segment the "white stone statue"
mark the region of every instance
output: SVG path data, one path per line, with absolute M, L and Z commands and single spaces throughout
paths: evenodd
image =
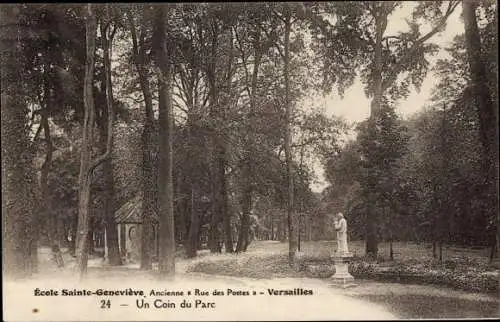
M 347 222 L 342 213 L 338 213 L 334 221 L 335 228 L 337 232 L 337 253 L 343 255 L 341 254 L 345 254 L 349 253 L 348 249 L 347 240 Z

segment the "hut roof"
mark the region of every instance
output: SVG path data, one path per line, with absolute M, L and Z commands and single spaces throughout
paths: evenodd
M 142 195 L 138 195 L 125 203 L 115 212 L 114 217 L 117 224 L 142 224 Z M 158 215 L 155 209 L 152 215 L 153 222 L 158 222 Z

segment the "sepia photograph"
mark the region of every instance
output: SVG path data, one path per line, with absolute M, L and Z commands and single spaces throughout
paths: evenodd
M 4 321 L 248 321 L 500 319 L 500 249 L 498 95 L 498 2 L 491 0 L 451 0 L 441 1 L 180 2 L 160 3 L 0 3 L 0 28 L 2 204 L 2 297 Z

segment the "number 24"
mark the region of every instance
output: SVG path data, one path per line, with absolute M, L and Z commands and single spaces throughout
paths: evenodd
M 101 300 L 101 307 L 100 307 L 101 309 L 110 308 L 111 304 L 110 305 L 110 300 Z

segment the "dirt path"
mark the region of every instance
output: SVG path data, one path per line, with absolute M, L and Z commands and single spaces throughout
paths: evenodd
M 484 294 L 473 294 L 432 286 L 356 281 L 357 287 L 345 289 L 330 286 L 328 279 L 298 278 L 257 278 L 220 276 L 216 274 L 188 273 L 188 268 L 199 262 L 216 262 L 230 259 L 244 262 L 250 256 L 255 256 L 261 250 L 254 250 L 244 254 L 211 254 L 202 250 L 196 259 L 179 259 L 176 264 L 176 276 L 174 280 L 158 281 L 154 271 L 140 271 L 137 264 L 130 264 L 120 267 L 106 267 L 100 259 L 92 259 L 89 263 L 88 279 L 83 283 L 76 281 L 69 261 L 65 270 L 57 270 L 49 265 L 41 265 L 41 273 L 34 279 L 17 282 L 4 281 L 4 321 L 77 320 L 81 321 L 126 320 L 314 320 L 368 320 L 411 318 L 478 318 L 499 317 L 498 299 Z M 117 296 L 111 297 L 95 296 L 34 296 L 35 288 L 59 290 L 66 289 L 74 290 L 91 289 L 123 290 L 128 288 L 145 291 L 145 296 Z M 180 308 L 180 304 L 184 299 L 194 306 L 199 299 L 205 303 L 215 303 L 209 308 Z M 183 296 L 157 296 L 149 294 L 153 291 L 183 291 Z M 177 304 L 175 308 L 154 308 L 155 300 Z M 312 295 L 270 295 L 285 289 L 297 293 L 307 293 L 311 290 Z M 150 309 L 141 309 L 136 306 L 140 299 L 150 303 Z M 100 308 L 102 299 L 111 301 L 111 308 Z M 196 289 L 208 295 L 194 295 Z M 214 291 L 223 292 L 224 295 L 215 296 Z
M 186 273 L 189 266 L 199 261 L 217 261 L 237 255 L 212 255 L 202 251 L 196 259 L 178 259 L 176 266 L 176 275 L 174 280 L 158 281 L 155 271 L 140 271 L 137 264 L 130 264 L 120 267 L 108 267 L 98 258 L 90 260 L 87 278 L 84 282 L 77 281 L 70 259 L 65 270 L 58 270 L 47 261 L 40 265 L 41 272 L 35 278 L 18 282 L 4 281 L 4 321 L 59 321 L 76 320 L 80 321 L 141 320 L 263 320 L 331 320 L 394 319 L 398 317 L 377 304 L 343 295 L 339 290 L 329 287 L 320 280 L 288 278 L 272 279 L 255 279 L 243 277 L 228 277 L 195 273 Z M 61 296 L 62 290 L 129 290 L 142 290 L 146 295 L 140 296 Z M 36 288 L 43 290 L 59 291 L 59 296 L 33 296 Z M 162 296 L 150 295 L 152 291 L 174 291 L 183 292 L 182 296 Z M 176 308 L 156 308 L 154 304 L 157 300 L 174 303 Z M 111 308 L 101 308 L 101 300 L 111 300 Z M 138 301 L 149 302 L 150 308 L 137 308 Z M 192 304 L 192 308 L 181 308 L 180 304 L 185 300 Z M 208 307 L 195 307 L 197 300 L 202 301 Z M 224 295 L 215 296 L 214 291 L 223 292 Z M 285 293 L 295 291 L 295 295 L 285 295 Z M 208 295 L 195 295 L 197 288 L 200 294 Z
M 49 278 L 18 282 L 7 281 L 4 285 L 4 320 L 9 321 L 29 320 L 34 321 L 91 320 L 95 321 L 112 320 L 279 320 L 324 320 L 397 319 L 396 315 L 390 313 L 380 305 L 342 295 L 338 290 L 330 288 L 320 281 L 295 279 L 280 279 L 260 280 L 245 278 L 222 277 L 202 274 L 177 274 L 174 280 L 160 282 L 144 272 L 126 268 L 118 270 L 90 269 L 88 281 L 82 283 L 60 278 Z M 146 296 L 33 296 L 36 288 L 62 292 L 63 289 L 76 290 L 86 289 L 95 291 L 99 289 L 116 290 L 134 289 L 144 291 Z M 160 291 L 183 291 L 183 296 L 150 296 L 151 290 Z M 174 303 L 177 307 L 168 309 L 154 308 L 153 303 L 157 300 Z M 137 307 L 137 301 L 147 301 L 151 307 L 147 309 Z M 194 307 L 197 300 L 207 304 L 212 303 L 213 307 Z M 179 307 L 183 299 L 191 303 L 192 307 L 188 309 Z M 100 308 L 101 301 L 111 300 L 111 308 Z M 278 294 L 295 290 L 295 295 Z M 223 292 L 224 295 L 214 296 L 214 291 Z M 196 290 L 201 294 L 207 295 L 195 295 Z
M 356 287 L 344 289 L 332 288 L 329 284 L 328 279 L 298 278 L 274 278 L 272 283 L 284 283 L 288 285 L 308 285 L 312 288 L 322 289 L 326 287 L 331 290 L 325 293 L 327 298 L 333 294 L 337 296 L 345 296 L 358 300 L 362 300 L 366 303 L 376 304 L 383 310 L 390 313 L 399 318 L 419 319 L 424 318 L 491 318 L 500 317 L 499 301 L 498 297 L 486 294 L 465 292 L 451 289 L 446 287 L 430 285 L 414 285 L 395 283 L 384 283 L 365 280 L 356 280 Z M 220 254 L 214 255 L 203 253 L 201 257 L 191 260 L 180 260 L 177 267 L 184 272 L 191 266 L 201 262 L 213 262 L 239 259 L 247 269 L 249 264 L 246 260 L 261 253 L 269 255 L 269 250 L 256 248 L 244 254 L 234 255 Z M 273 247 L 275 252 L 279 253 L 281 245 L 277 244 L 266 245 L 266 248 Z M 255 285 L 259 284 L 262 279 L 253 279 Z M 230 279 L 236 280 L 240 277 L 226 277 Z M 212 271 L 210 276 L 219 275 Z
M 388 311 L 406 319 L 439 319 L 444 318 L 449 319 L 458 318 L 496 318 L 500 317 L 500 303 L 498 297 L 490 295 L 477 293 L 470 293 L 454 290 L 448 288 L 429 285 L 413 285 L 394 283 L 383 283 L 368 281 L 357 281 L 357 287 L 345 290 L 343 294 L 359 299 L 363 299 L 378 304 L 383 305 Z

